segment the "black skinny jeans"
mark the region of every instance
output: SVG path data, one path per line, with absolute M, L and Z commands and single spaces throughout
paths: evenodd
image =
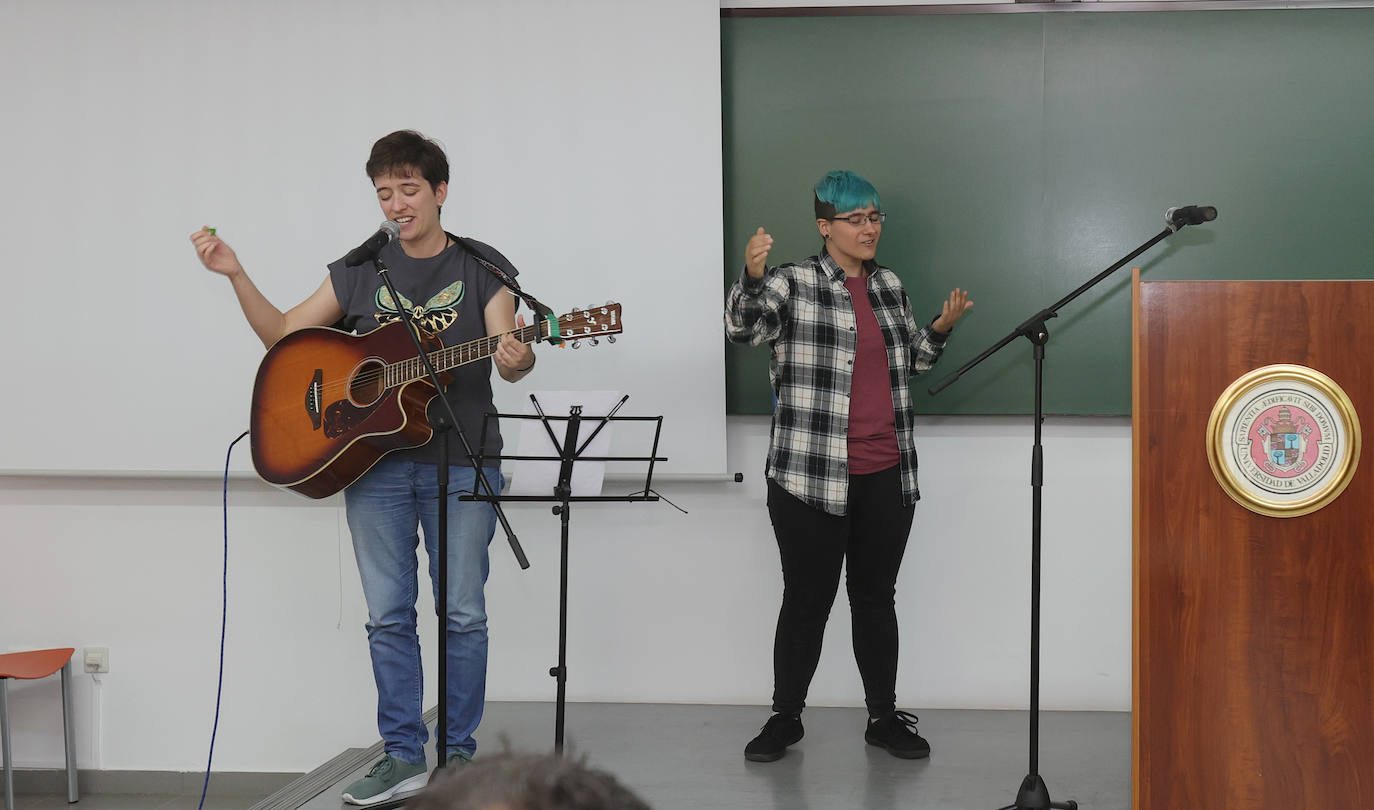
M 825 626 L 836 594 L 840 573 L 847 560 L 846 586 L 851 610 L 854 653 L 864 686 L 866 707 L 872 717 L 894 711 L 898 647 L 898 628 L 895 609 L 895 583 L 914 515 L 914 506 L 903 506 L 899 466 L 881 472 L 850 477 L 847 515 L 837 516 L 809 506 L 769 479 L 767 502 L 780 553 L 785 590 L 775 635 L 773 712 L 798 713 L 803 709 L 808 688 L 819 661 Z

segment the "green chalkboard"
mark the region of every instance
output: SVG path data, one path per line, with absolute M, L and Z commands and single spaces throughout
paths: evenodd
M 900 274 L 919 316 L 932 317 L 951 287 L 971 289 L 976 305 L 958 328 L 939 367 L 912 384 L 921 413 L 1006 414 L 1032 411 L 1031 346 L 1019 339 L 936 397 L 925 389 L 1022 322 L 1161 231 L 1167 207 L 1197 203 L 1217 206 L 1216 222 L 1183 230 L 1135 260 L 1147 279 L 1363 278 L 1374 272 L 1374 8 L 1341 9 L 970 14 L 722 19 L 726 286 L 737 278 L 747 237 L 761 224 L 777 239 L 770 264 L 799 259 L 818 251 L 810 187 L 828 169 L 851 168 L 875 183 L 889 212 L 877 258 Z M 1130 270 L 1124 269 L 1049 321 L 1044 408 L 1057 414 L 1127 414 L 1130 409 Z M 727 406 L 733 414 L 771 411 L 766 347 L 727 346 Z

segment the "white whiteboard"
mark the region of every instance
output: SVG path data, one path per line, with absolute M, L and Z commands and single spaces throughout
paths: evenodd
M 625 331 L 616 344 L 575 350 L 540 346 L 538 371 L 518 386 L 494 379 L 498 409 L 520 411 L 525 389 L 620 389 L 631 395 L 624 415 L 664 415 L 663 473 L 716 475 L 725 472 L 721 252 L 719 5 L 692 0 L 653 2 L 412 2 L 397 7 L 356 0 L 215 3 L 166 0 L 51 0 L 0 5 L 0 106 L 7 120 L 0 136 L 11 192 L 0 198 L 10 303 L 5 330 L 15 382 L 6 407 L 12 426 L 0 459 L 3 472 L 210 472 L 221 468 L 227 443 L 247 427 L 251 381 L 262 353 L 225 280 L 201 268 L 186 237 L 203 224 L 217 227 L 264 293 L 283 310 L 307 297 L 325 278 L 324 266 L 370 235 L 382 218 L 362 167 L 373 141 L 394 129 L 415 128 L 446 146 L 452 171 L 443 221 L 448 230 L 490 243 L 520 268 L 522 285 L 559 313 L 609 300 L 622 302 Z M 236 452 L 236 469 L 249 469 L 246 452 Z

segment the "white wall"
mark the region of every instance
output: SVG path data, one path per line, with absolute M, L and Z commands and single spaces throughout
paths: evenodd
M 0 477 L 0 648 L 109 646 L 111 673 L 76 677 L 78 760 L 85 768 L 193 770 L 203 768 L 213 716 L 220 620 L 221 496 L 217 480 Z M 576 506 L 571 519 L 569 667 L 570 700 L 767 704 L 770 697 L 771 642 L 781 586 L 775 547 L 763 502 L 762 465 L 767 418 L 731 418 L 729 468 L 745 473 L 745 483 L 662 483 L 659 490 L 691 513 L 686 516 L 661 503 Z M 237 477 L 230 490 L 229 615 L 223 708 L 215 758 L 217 770 L 306 771 L 343 749 L 375 742 L 374 696 L 363 628 L 365 613 L 339 499 L 315 502 Z M 918 428 L 923 495 L 898 589 L 902 642 L 898 700 L 905 707 L 1024 707 L 1027 703 L 1030 419 L 924 418 Z M 1130 706 L 1130 427 L 1123 419 L 1051 419 L 1046 426 L 1043 707 L 1124 710 Z M 489 700 L 553 700 L 557 631 L 558 520 L 544 506 L 508 510 L 533 567 L 521 573 L 498 531 L 488 593 L 491 637 Z M 56 681 L 12 685 L 16 765 L 55 768 L 62 760 Z M 850 650 L 847 610 L 840 595 L 811 695 L 813 705 L 862 705 L 862 693 Z M 421 630 L 432 651 L 433 618 Z
M 246 326 L 228 283 L 200 267 L 187 236 L 204 225 L 215 225 L 270 300 L 285 309 L 306 298 L 325 279 L 325 266 L 375 231 L 382 217 L 363 168 L 371 143 L 389 131 L 413 127 L 444 144 L 452 164 L 444 225 L 497 247 L 520 269 L 521 284 L 559 314 L 612 300 L 623 304 L 625 332 L 617 344 L 571 351 L 541 346 L 540 386 L 551 389 L 605 388 L 611 378 L 632 396 L 625 415 L 663 414 L 694 429 L 664 438 L 672 470 L 719 476 L 724 466 L 724 377 L 717 372 L 725 338 L 720 328 L 721 184 L 719 9 L 707 0 L 640 3 L 623 0 L 424 0 L 391 6 L 360 0 L 243 0 L 215 3 L 174 0 L 49 0 L 41 3 L 0 3 L 0 106 L 7 124 L 0 136 L 11 194 L 0 196 L 0 221 L 17 229 L 5 242 L 10 310 L 5 327 L 26 343 L 7 370 L 35 395 L 10 399 L 6 416 L 26 429 L 11 432 L 0 459 L 4 473 L 203 472 L 217 470 L 221 445 L 246 427 L 251 386 L 263 349 Z M 497 385 L 496 402 L 504 410 L 519 410 L 515 388 Z M 52 441 L 75 430 L 80 440 Z M 65 391 L 76 376 L 81 393 Z

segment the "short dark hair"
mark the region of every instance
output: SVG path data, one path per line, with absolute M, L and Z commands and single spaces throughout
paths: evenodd
M 507 810 L 650 810 L 649 805 L 620 783 L 609 773 L 588 767 L 585 761 L 549 754 L 529 754 L 501 753 L 445 768 L 418 799 L 407 805 L 414 810 L 484 810 L 497 807 Z
M 375 142 L 365 167 L 368 178 L 374 180 L 384 174 L 408 175 L 412 172 L 418 172 L 437 193 L 437 184 L 449 182 L 449 165 L 443 149 L 438 143 L 413 130 L 399 130 L 383 137 Z

